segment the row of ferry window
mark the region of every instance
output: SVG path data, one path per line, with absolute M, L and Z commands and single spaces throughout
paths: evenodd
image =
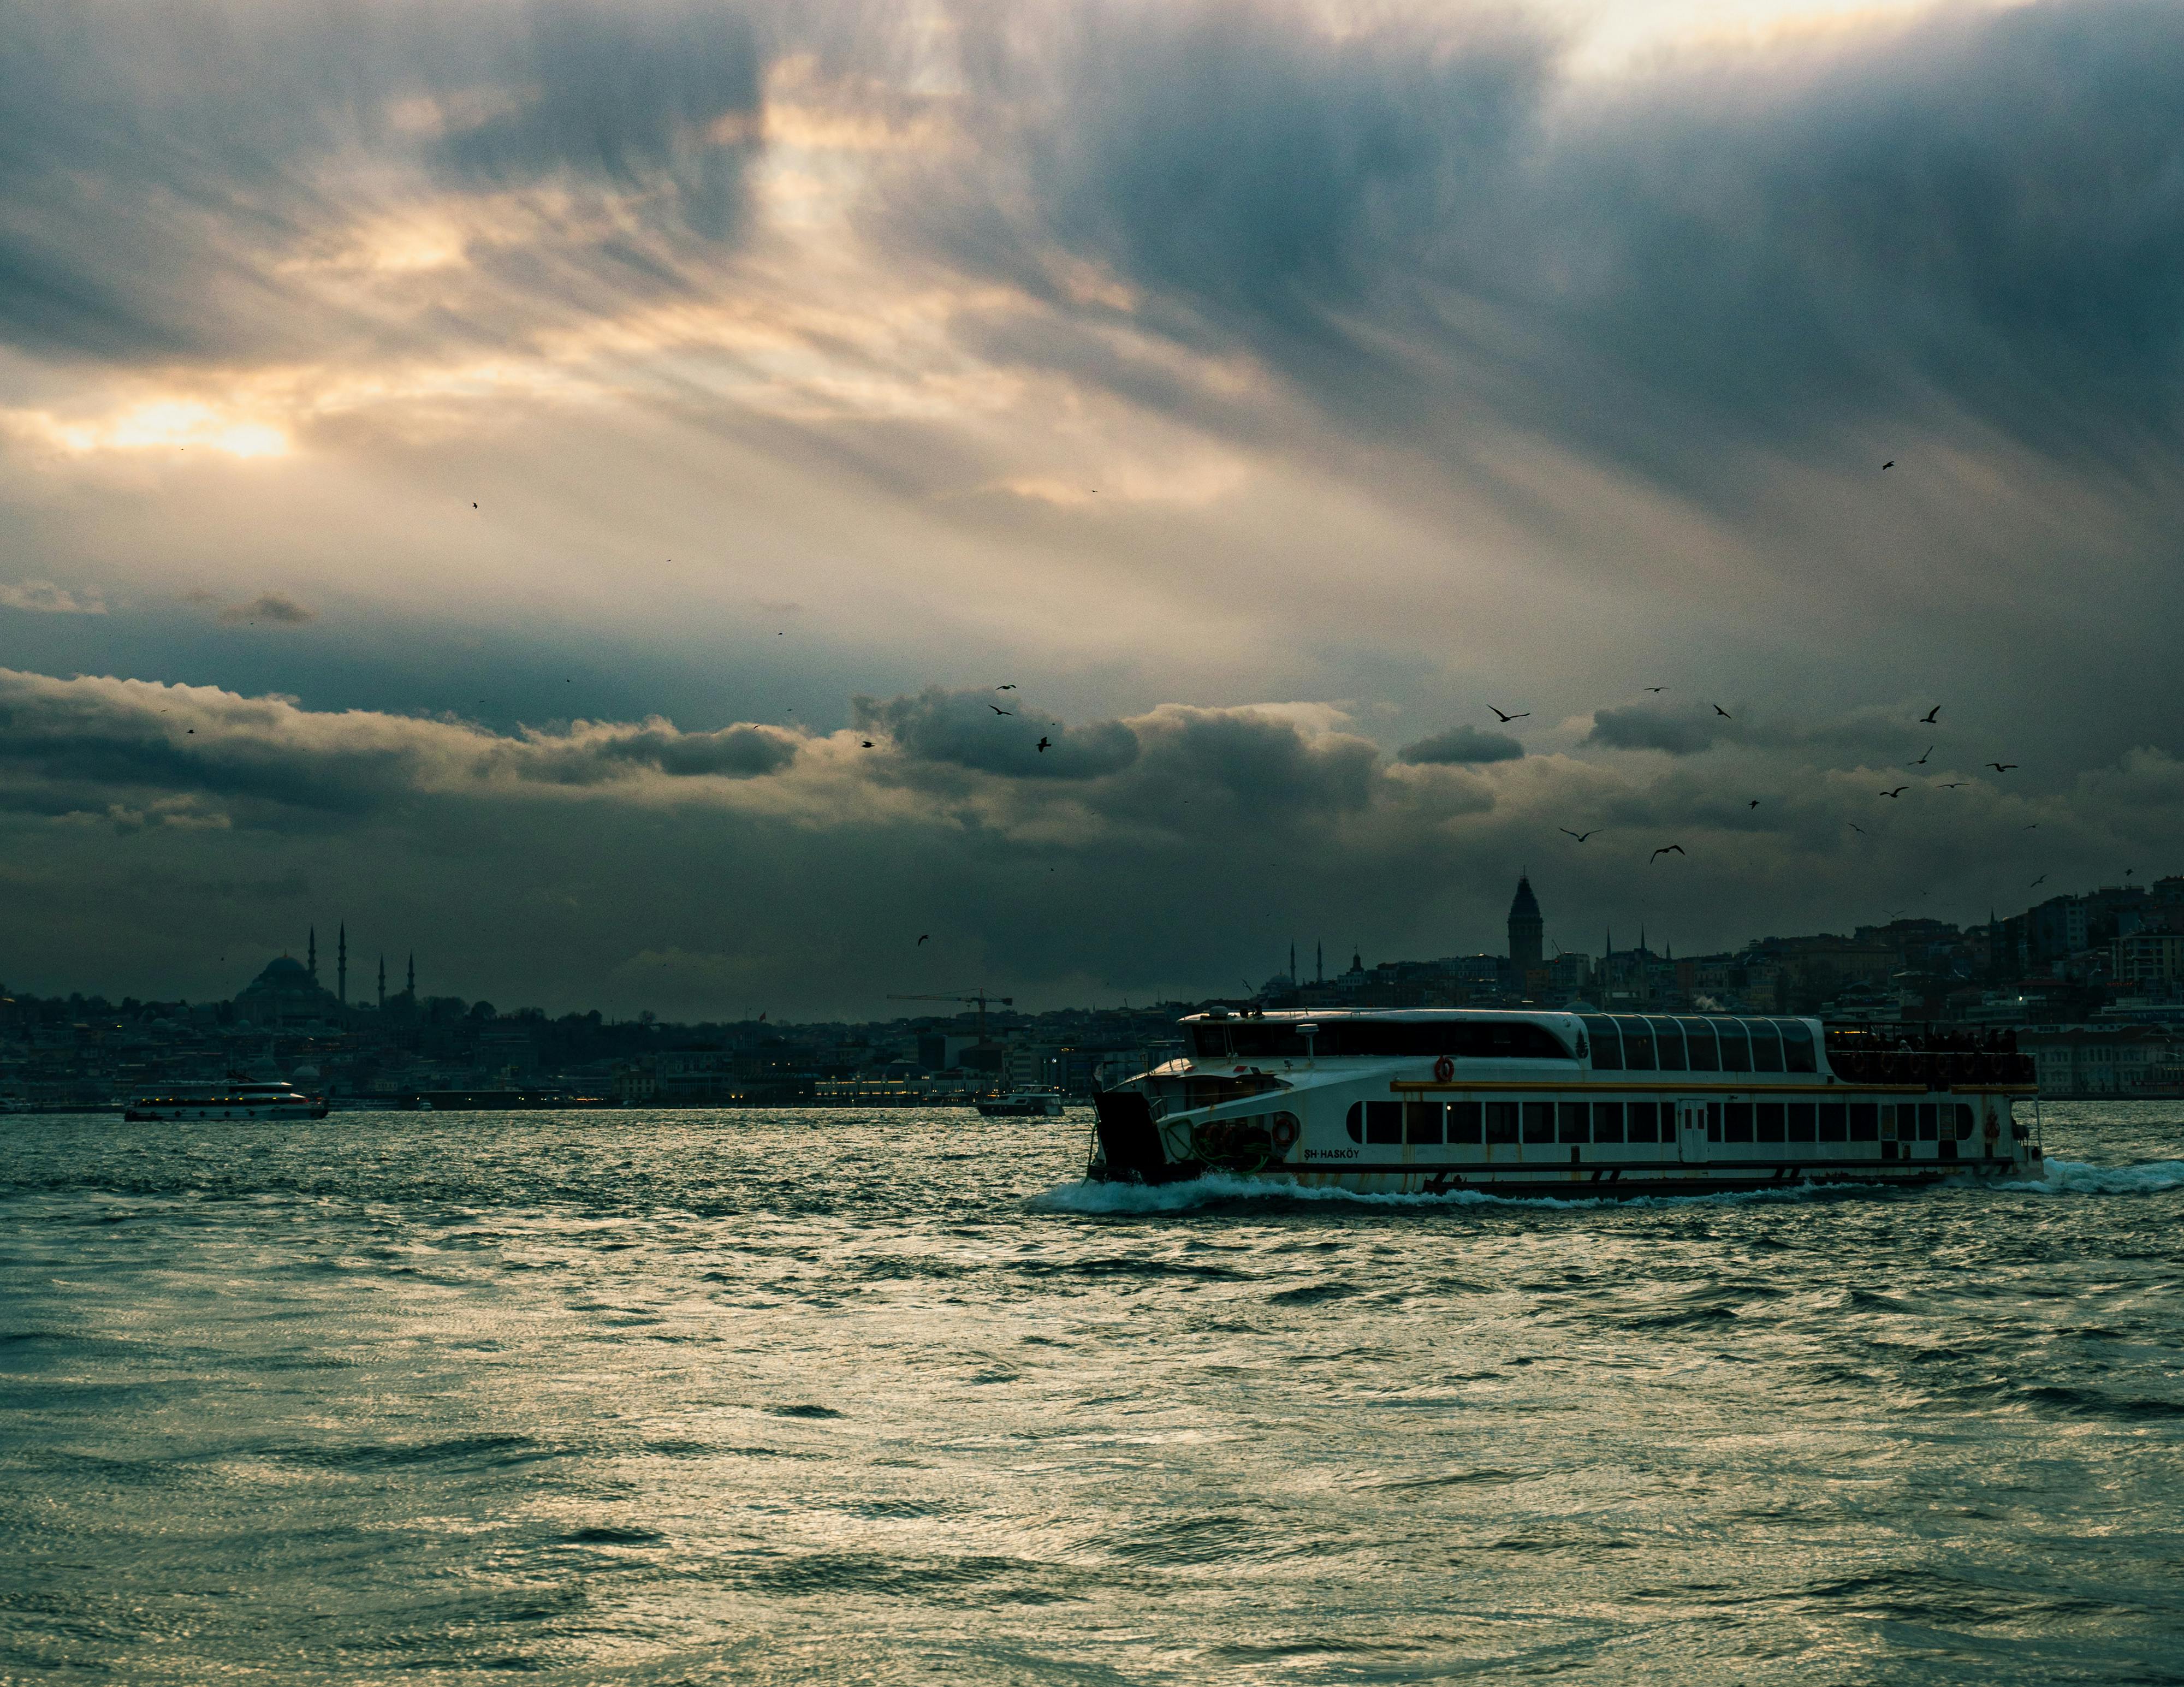
M 1812 1027 L 1805 1021 L 1628 1015 L 1580 1016 L 1591 1044 L 1592 1065 L 1596 1070 L 1781 1072 L 1814 1073 L 1818 1067 Z
M 1655 1143 L 1676 1140 L 1676 1108 L 1673 1102 L 1374 1102 L 1354 1103 L 1348 1111 L 1346 1127 L 1351 1141 L 1367 1144 Z M 1969 1140 L 1974 1129 L 1974 1110 L 1964 1103 L 1780 1102 L 1708 1103 L 1708 1136 L 1713 1141 L 1781 1143 L 1897 1140 Z

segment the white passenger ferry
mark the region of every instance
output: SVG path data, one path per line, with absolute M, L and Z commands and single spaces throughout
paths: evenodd
M 1575 1197 L 1741 1191 L 1811 1182 L 1914 1184 L 1953 1175 L 2025 1172 L 2042 1161 L 2032 1063 L 2003 1033 L 1953 1034 L 1901 1026 L 1825 1027 L 1814 1018 L 1443 1010 L 1236 1014 L 1218 1008 L 1184 1020 L 1190 1052 L 1099 1095 L 1093 1176 L 1119 1181 L 1161 1183 L 1216 1172 L 1364 1192 L 1439 1193 L 1467 1189 L 1507 1195 Z
M 286 1082 L 257 1082 L 232 1078 L 218 1083 L 171 1084 L 134 1100 L 124 1112 L 125 1120 L 136 1122 L 324 1118 L 329 1105 L 323 1097 L 308 1095 Z

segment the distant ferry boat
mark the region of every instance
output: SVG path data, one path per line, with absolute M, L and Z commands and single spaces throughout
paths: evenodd
M 2036 1171 L 2042 1158 L 2031 1060 L 2003 1040 L 1985 1045 L 1903 1027 L 1825 1027 L 1815 1018 L 1446 1011 L 1234 1013 L 1217 1010 L 1184 1019 L 1190 1052 L 1098 1095 L 1094 1176 L 1116 1181 L 1163 1183 L 1213 1172 L 1370 1193 L 1440 1193 L 1468 1189 L 1515 1196 L 1574 1198 L 1745 1191 L 1813 1181 L 1916 1184 L 1967 1172 L 1990 1175 Z
M 324 1118 L 329 1109 L 324 1098 L 307 1095 L 286 1082 L 260 1083 L 231 1079 L 221 1083 L 170 1085 L 133 1100 L 125 1111 L 124 1120 L 138 1122 Z
M 985 1116 L 1018 1117 L 1025 1116 L 1058 1117 L 1065 1112 L 1061 1096 L 1053 1092 L 1020 1090 L 1001 1096 L 977 1100 L 974 1104 L 979 1112 Z

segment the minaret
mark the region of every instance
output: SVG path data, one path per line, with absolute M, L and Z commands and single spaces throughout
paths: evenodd
M 1289 974 L 1292 985 L 1297 982 L 1295 975 L 1296 964 L 1295 943 L 1290 944 L 1289 955 Z
M 1524 972 L 1543 964 L 1543 919 L 1527 875 L 1522 871 L 1507 918 L 1508 953 L 1513 969 L 1520 979 Z
M 1316 942 L 1316 983 L 1324 984 L 1323 948 L 1323 942 Z
M 344 921 L 340 924 L 337 955 L 337 999 L 343 1006 L 346 1007 L 346 938 Z
M 383 1014 L 386 999 L 386 972 L 385 959 L 382 952 L 378 962 L 377 982 L 377 1009 Z
M 307 966 L 314 982 L 317 980 L 317 966 L 315 955 L 315 928 L 314 924 L 309 930 Z
M 415 983 L 414 951 L 409 955 L 406 992 L 414 1005 L 415 997 Z

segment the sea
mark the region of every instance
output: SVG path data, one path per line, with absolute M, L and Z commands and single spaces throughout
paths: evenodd
M 2184 1103 L 2044 1105 L 2045 1175 L 2008 1183 L 1596 1204 L 1271 1193 L 1228 1179 L 1146 1191 L 1085 1183 L 1089 1119 L 989 1121 L 954 1111 L 350 1114 L 310 1123 L 129 1124 L 97 1115 L 0 1118 L 0 1683 L 1400 1683 L 1541 1679 L 1676 1684 L 2184 1682 Z

